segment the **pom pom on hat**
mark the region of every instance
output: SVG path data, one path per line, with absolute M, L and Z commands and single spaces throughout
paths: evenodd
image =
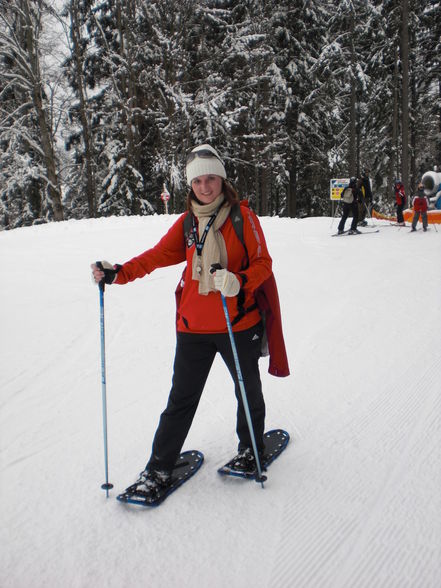
M 199 176 L 213 174 L 221 177 L 225 179 L 227 177 L 224 165 L 218 154 L 214 148 L 207 144 L 203 144 L 194 148 L 187 159 L 186 171 L 187 183 L 190 187 L 193 179 Z M 202 155 L 193 155 L 200 151 Z M 214 155 L 211 156 L 206 152 L 210 152 Z

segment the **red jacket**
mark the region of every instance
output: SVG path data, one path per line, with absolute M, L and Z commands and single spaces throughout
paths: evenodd
M 404 205 L 405 203 L 406 198 L 403 184 L 397 184 L 395 187 L 395 191 L 396 203 L 399 205 Z
M 277 287 L 274 275 L 272 273 L 270 278 L 264 282 L 255 294 L 256 299 L 259 309 L 265 316 L 265 325 L 268 342 L 268 350 L 270 358 L 268 371 L 272 376 L 285 377 L 290 374 L 289 366 L 284 341 L 280 308 Z
M 428 208 L 428 202 L 426 197 L 424 196 L 416 196 L 413 201 L 413 207 L 415 212 L 427 212 Z
M 181 282 L 178 300 L 177 330 L 181 332 L 202 333 L 223 333 L 227 331 L 220 293 L 212 292 L 205 296 L 198 293 L 199 282 L 192 279 L 192 258 L 195 251 L 195 244 L 188 248 L 185 243 L 183 221 L 186 213 L 183 213 L 160 241 L 154 247 L 125 263 L 118 272 L 115 283 L 124 284 L 146 275 L 161 267 L 187 262 Z M 239 274 L 247 276 L 243 288 L 245 296 L 244 307 L 248 308 L 254 304 L 254 290 L 272 275 L 272 262 L 258 218 L 248 207 L 242 206 L 244 240 L 247 247 L 249 259 L 249 268 L 241 270 L 245 250 L 236 235 L 230 217 L 220 229 L 225 241 L 228 257 L 227 269 L 235 273 L 242 284 L 242 280 Z M 250 328 L 261 319 L 257 308 L 247 313 L 233 328 L 234 332 Z M 227 297 L 226 301 L 231 321 L 238 315 L 237 297 Z
M 245 253 L 229 217 L 221 228 L 228 252 L 228 270 L 234 272 L 241 281 L 241 275 L 247 276 L 243 288 L 245 295 L 244 308 L 252 307 L 256 301 L 258 308 L 247 313 L 233 327 L 234 331 L 246 330 L 261 320 L 261 312 L 265 314 L 265 321 L 270 359 L 268 372 L 274 376 L 284 377 L 290 374 L 283 335 L 280 308 L 276 282 L 271 268 L 272 263 L 258 218 L 245 202 L 240 204 L 243 220 L 243 235 L 249 258 L 248 269 L 242 270 Z M 195 244 L 187 249 L 184 237 L 184 213 L 178 219 L 156 246 L 124 264 L 118 272 L 115 283 L 123 284 L 146 275 L 155 269 L 187 261 L 187 265 L 176 290 L 177 314 L 177 330 L 184 332 L 227 332 L 225 317 L 219 292 L 212 292 L 205 296 L 199 295 L 197 281 L 192 280 L 192 257 L 195 252 Z M 231 321 L 237 316 L 237 297 L 227 297 L 226 301 Z

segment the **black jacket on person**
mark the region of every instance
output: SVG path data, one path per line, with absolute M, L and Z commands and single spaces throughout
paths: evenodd
M 372 201 L 372 192 L 371 187 L 370 180 L 368 175 L 363 174 L 361 178 L 361 187 L 364 188 L 364 198 L 369 201 Z
M 361 202 L 363 198 L 363 194 L 360 187 L 357 186 L 352 188 L 353 195 L 354 199 L 354 202 Z

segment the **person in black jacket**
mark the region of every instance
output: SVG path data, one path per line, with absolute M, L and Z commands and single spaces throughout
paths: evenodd
M 370 170 L 367 168 L 363 169 L 360 181 L 361 197 L 359 203 L 359 217 L 358 224 L 361 226 L 367 226 L 366 215 L 372 205 L 372 199 L 373 199 L 370 180 L 369 176 Z
M 358 217 L 358 204 L 361 198 L 360 181 L 353 177 L 350 180 L 349 184 L 343 191 L 341 195 L 341 200 L 343 203 L 343 212 L 341 220 L 338 226 L 338 234 L 344 233 L 345 222 L 352 211 L 352 220 L 351 227 L 348 234 L 356 234 L 361 232 L 357 229 Z

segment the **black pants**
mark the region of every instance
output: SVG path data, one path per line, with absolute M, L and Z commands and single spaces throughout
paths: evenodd
M 363 200 L 364 201 L 358 203 L 358 223 L 360 223 L 364 221 L 366 217 L 367 207 L 365 201 Z
M 405 205 L 404 203 L 402 204 L 397 204 L 397 222 L 400 223 L 404 223 L 404 221 L 403 210 Z
M 428 221 L 427 212 L 425 211 L 419 212 L 421 211 L 416 211 L 414 214 L 412 222 L 412 228 L 415 229 L 418 222 L 421 214 L 422 222 L 424 230 L 425 229 L 427 229 L 428 225 Z
M 353 216 L 351 226 L 351 230 L 355 230 L 357 228 L 358 218 L 358 202 L 355 201 L 349 204 L 345 202 L 343 204 L 343 212 L 341 220 L 338 226 L 338 230 L 344 230 L 345 223 L 351 211 Z
M 236 398 L 238 403 L 236 429 L 239 440 L 239 450 L 252 445 L 241 396 L 230 340 L 228 334 L 191 334 L 178 332 L 172 384 L 167 406 L 160 418 L 159 425 L 154 438 L 151 457 L 147 465 L 149 469 L 171 470 L 179 455 L 188 433 L 215 356 L 219 352 L 227 366 L 234 381 Z M 235 341 L 258 451 L 263 450 L 265 407 L 258 364 L 263 327 L 260 323 L 250 329 L 234 333 Z

